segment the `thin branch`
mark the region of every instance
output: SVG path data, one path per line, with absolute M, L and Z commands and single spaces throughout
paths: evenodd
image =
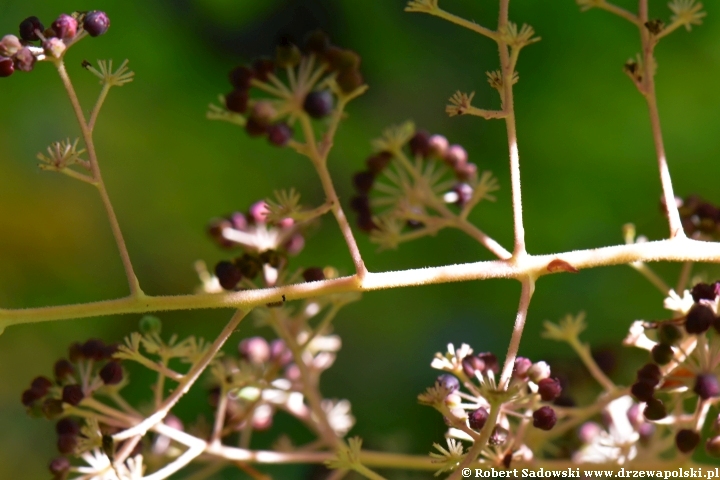
M 507 389 L 511 378 L 525 323 L 529 306 L 535 287 L 535 279 L 530 276 L 522 280 L 522 288 L 520 300 L 512 335 L 499 383 L 499 388 L 503 389 Z
M 635 15 L 627 10 L 603 0 L 604 1 L 597 3 L 596 7 L 614 14 L 623 18 L 639 27 L 642 27 L 642 24 L 639 18 Z

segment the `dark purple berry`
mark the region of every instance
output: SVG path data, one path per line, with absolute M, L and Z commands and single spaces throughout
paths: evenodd
M 498 425 L 496 425 L 493 430 L 488 440 L 488 443 L 493 446 L 499 446 L 505 444 L 507 440 L 509 434 L 508 430 Z
M 696 382 L 693 390 L 698 396 L 704 400 L 711 398 L 720 396 L 720 383 L 716 375 L 712 373 L 704 373 L 706 374 L 701 374 L 696 377 Z
M 440 385 L 446 389 L 451 393 L 452 393 L 458 390 L 460 386 L 459 380 L 454 376 L 450 374 L 442 374 L 437 378 L 436 383 Z
M 68 350 L 68 354 L 70 361 L 74 363 L 84 358 L 82 348 L 82 344 L 78 342 L 73 342 L 70 346 Z
M 648 363 L 639 369 L 637 373 L 637 379 L 644 382 L 649 384 L 654 387 L 654 386 L 658 385 L 662 377 L 662 373 L 660 369 L 656 364 L 652 363 Z
M 70 468 L 71 465 L 69 460 L 65 457 L 57 457 L 51 461 L 48 467 L 50 472 L 57 478 L 63 478 L 62 475 L 66 473 Z
M 110 25 L 110 21 L 106 13 L 101 11 L 92 11 L 86 15 L 83 25 L 84 30 L 92 37 L 96 37 L 106 33 Z
M 355 211 L 361 214 L 371 214 L 371 211 L 367 195 L 361 194 L 362 195 L 357 195 L 352 198 L 350 202 L 350 208 Z
M 59 435 L 69 434 L 70 435 L 76 435 L 80 433 L 80 427 L 77 422 L 70 418 L 65 417 L 59 420 L 56 424 L 56 433 Z
M 225 261 L 220 261 L 215 268 L 215 274 L 224 290 L 233 290 L 242 278 L 242 274 L 239 268 L 231 262 Z
M 551 430 L 557 422 L 557 418 L 555 412 L 550 406 L 545 406 L 533 412 L 533 426 L 542 430 Z
M 36 32 L 37 31 L 44 32 L 44 26 L 37 17 L 33 16 L 27 18 L 20 23 L 19 29 L 19 33 L 21 38 L 26 41 L 35 41 L 40 40 Z
M 468 422 L 470 427 L 475 430 L 479 431 L 483 428 L 487 420 L 489 413 L 484 407 L 481 407 L 476 410 L 470 413 L 468 417 Z
M 242 90 L 236 89 L 229 93 L 225 98 L 225 102 L 226 108 L 230 111 L 238 113 L 243 113 L 247 111 L 249 95 L 247 90 Z
M 303 107 L 306 113 L 313 118 L 320 119 L 330 114 L 333 109 L 333 96 L 329 91 L 325 90 L 313 91 L 306 96 Z
M 268 128 L 267 133 L 269 142 L 274 145 L 279 146 L 283 146 L 287 145 L 292 138 L 293 132 L 291 128 L 288 124 L 284 122 L 280 122 L 272 125 Z
M 429 154 L 430 150 L 430 135 L 427 131 L 423 130 L 418 130 L 413 137 L 409 140 L 409 147 L 411 152 L 413 156 L 418 156 L 425 157 Z
M 256 78 L 261 81 L 267 81 L 270 74 L 272 74 L 275 68 L 275 64 L 273 60 L 269 58 L 257 58 L 253 63 L 253 71 Z
M 302 272 L 303 279 L 307 282 L 311 282 L 325 280 L 325 276 L 322 268 L 316 267 L 310 267 L 306 269 Z
M 360 193 L 367 194 L 371 189 L 373 185 L 375 178 L 374 174 L 371 171 L 357 172 L 353 177 L 353 184 L 356 190 Z
M 321 30 L 316 30 L 309 33 L 305 39 L 304 47 L 306 51 L 321 55 L 325 53 L 330 46 L 330 42 L 329 38 L 327 34 Z
M 78 438 L 76 435 L 68 434 L 58 435 L 57 446 L 58 450 L 61 454 L 65 455 L 73 453 L 76 447 L 78 442 Z
M 71 405 L 75 406 L 79 404 L 84 398 L 84 394 L 81 386 L 77 384 L 73 384 L 63 387 L 62 396 L 62 401 Z
M 37 390 L 39 392 L 44 396 L 52 385 L 52 382 L 47 378 L 43 376 L 37 376 L 31 383 L 31 389 Z
M 238 346 L 238 351 L 240 356 L 249 362 L 259 364 L 267 362 L 270 358 L 271 353 L 269 344 L 264 338 L 256 336 L 243 339 Z
M 596 363 L 603 373 L 610 374 L 615 370 L 618 362 L 617 353 L 615 349 L 610 347 L 600 347 L 602 348 L 593 349 L 591 354 Z
M 654 385 L 642 380 L 641 380 L 631 385 L 631 392 L 634 397 L 639 401 L 647 402 L 653 398 L 654 393 L 655 389 Z
M 485 371 L 491 371 L 498 375 L 500 369 L 497 358 L 493 353 L 489 352 L 477 353 L 477 357 L 481 359 L 485 364 Z
M 102 360 L 104 356 L 104 352 L 106 347 L 104 341 L 97 339 L 88 339 L 82 346 L 82 351 L 85 358 L 97 361 Z
M 699 304 L 695 304 L 690 309 L 686 317 L 685 329 L 690 334 L 701 334 L 707 331 L 713 323 L 716 317 L 712 309 L 705 305 Z
M 32 388 L 24 391 L 21 396 L 21 401 L 24 406 L 30 406 L 36 402 L 36 401 L 44 396 L 42 392 Z
M 648 420 L 654 421 L 664 419 L 667 415 L 666 408 L 661 400 L 654 398 L 650 398 L 647 402 L 646 406 L 643 411 L 644 417 Z
M 367 170 L 376 175 L 380 173 L 385 169 L 392 159 L 392 154 L 386 151 L 382 151 L 368 158 L 366 161 Z
M 55 363 L 54 368 L 54 372 L 56 380 L 61 381 L 67 377 L 71 377 L 75 373 L 75 369 L 73 365 L 69 361 L 65 359 L 60 359 Z
M 6 57 L 0 56 L 0 77 L 8 77 L 14 73 L 15 68 L 13 59 Z
M 665 344 L 670 345 L 674 345 L 681 337 L 682 339 L 683 334 L 679 327 L 671 323 L 664 323 L 659 326 L 658 331 L 658 338 L 659 342 Z
M 366 212 L 361 212 L 358 216 L 357 224 L 360 229 L 365 232 L 370 232 L 374 230 L 378 229 L 378 227 L 374 221 L 370 212 L 364 213 Z
M 657 344 L 651 349 L 651 354 L 653 361 L 660 365 L 664 365 L 668 363 L 672 360 L 674 356 L 674 352 L 671 346 L 664 344 Z
M 700 435 L 693 430 L 683 429 L 678 431 L 675 438 L 675 442 L 677 447 L 680 452 L 685 453 L 691 452 L 696 448 L 700 441 Z
M 51 27 L 57 37 L 61 39 L 71 39 L 76 35 L 77 31 L 78 23 L 76 19 L 69 15 L 65 14 L 62 14 L 52 23 Z
M 107 385 L 116 385 L 120 383 L 123 379 L 123 370 L 119 363 L 115 361 L 108 362 L 100 371 L 99 375 L 103 382 Z
M 693 298 L 696 303 L 703 299 L 710 300 L 714 300 L 716 295 L 715 290 L 715 284 L 699 283 L 692 287 L 690 292 Z
M 556 377 L 555 379 L 549 378 L 545 378 L 538 383 L 538 392 L 540 395 L 542 400 L 548 402 L 553 400 L 560 396 L 562 389 L 560 382 Z
M 236 89 L 246 91 L 251 87 L 251 81 L 255 75 L 254 70 L 247 66 L 238 66 L 232 70 L 229 74 L 229 79 L 232 86 Z
M 485 362 L 477 356 L 472 355 L 468 355 L 463 358 L 461 362 L 462 368 L 465 374 L 470 378 L 474 378 L 477 371 L 482 373 L 485 369 Z

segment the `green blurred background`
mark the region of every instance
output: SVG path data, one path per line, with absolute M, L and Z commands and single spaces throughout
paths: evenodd
M 350 179 L 370 153 L 370 141 L 389 125 L 408 119 L 465 147 L 480 170 L 492 170 L 501 182 L 497 203 L 481 204 L 471 219 L 508 248 L 513 239 L 504 123 L 473 118 L 446 118 L 445 100 L 456 90 L 476 91 L 476 105 L 495 109 L 499 103 L 483 72 L 497 68 L 497 51 L 491 41 L 430 16 L 403 13 L 404 0 L 103 0 L 75 3 L 56 0 L 3 0 L 0 4 L 0 33 L 15 33 L 20 20 L 34 14 L 48 24 L 62 11 L 104 9 L 113 23 L 107 36 L 84 41 L 69 54 L 69 70 L 88 109 L 99 90 L 97 79 L 80 68 L 81 59 L 129 59 L 137 81 L 110 93 L 95 133 L 104 176 L 142 286 L 148 294 L 190 293 L 198 283 L 192 265 L 197 258 L 212 264 L 225 257 L 204 235 L 208 219 L 240 209 L 280 188 L 296 187 L 309 205 L 323 201 L 315 176 L 306 159 L 251 138 L 235 126 L 205 120 L 206 105 L 230 89 L 225 74 L 235 65 L 272 51 L 280 33 L 300 38 L 318 26 L 330 33 L 334 43 L 361 53 L 362 71 L 371 90 L 351 105 L 331 156 L 331 171 L 345 206 L 352 194 Z M 581 14 L 572 0 L 513 1 L 510 19 L 532 25 L 543 41 L 522 51 L 516 97 L 527 245 L 533 254 L 621 243 L 621 225 L 633 221 L 649 238 L 661 238 L 668 230 L 659 209 L 659 182 L 645 103 L 622 71 L 622 64 L 638 51 L 638 33 L 630 24 L 599 10 Z M 41 64 L 30 74 L 18 73 L 0 83 L 0 306 L 18 308 L 98 300 L 126 295 L 125 278 L 99 198 L 90 186 L 37 169 L 35 155 L 53 141 L 79 135 L 66 98 L 51 65 Z M 372 448 L 424 454 L 442 437 L 444 422 L 430 409 L 417 405 L 416 395 L 435 379 L 428 362 L 450 342 L 466 342 L 504 357 L 520 290 L 518 283 L 495 280 L 370 293 L 339 315 L 335 327 L 345 342 L 336 364 L 324 377 L 325 396 L 350 398 L 358 423 L 352 432 Z M 720 9 L 712 2 L 704 26 L 674 34 L 659 46 L 657 90 L 670 165 L 678 195 L 696 192 L 716 203 L 719 110 Z M 46 462 L 55 454 L 53 425 L 26 417 L 19 395 L 35 375 L 47 374 L 70 342 L 95 337 L 115 342 L 137 327 L 137 314 L 11 327 L 0 338 L 0 479 L 47 478 Z M 521 354 L 561 364 L 573 363 L 570 350 L 540 338 L 542 321 L 585 309 L 590 325 L 585 337 L 598 347 L 618 345 L 632 319 L 663 317 L 662 296 L 628 266 L 542 278 L 532 303 Z M 459 232 L 447 231 L 382 254 L 361 234 L 358 241 L 370 271 L 380 271 L 487 259 L 491 256 Z M 334 265 L 347 274 L 352 266 L 336 226 L 327 218 L 294 265 Z M 229 316 L 229 310 L 162 313 L 165 331 L 213 337 Z M 486 25 L 495 26 L 497 1 L 444 0 L 442 7 Z M 203 389 L 196 389 L 177 409 L 186 421 L 207 410 Z M 641 356 L 620 352 L 614 378 L 627 382 Z M 277 433 L 298 428 L 284 419 L 271 434 L 258 436 L 258 447 L 266 447 Z M 241 336 L 270 333 L 246 322 L 229 346 L 232 350 Z M 668 20 L 667 1 L 651 0 L 651 15 Z M 308 468 L 277 470 L 277 478 L 306 478 Z M 657 269 L 673 284 L 679 267 L 665 264 Z M 150 394 L 142 384 L 131 390 L 140 402 Z M 395 473 L 390 478 L 428 478 L 429 474 Z M 222 478 L 245 478 L 232 469 Z

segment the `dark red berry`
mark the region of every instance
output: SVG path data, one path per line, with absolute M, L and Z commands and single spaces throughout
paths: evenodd
M 371 211 L 368 197 L 364 194 L 360 194 L 362 195 L 357 195 L 352 198 L 350 202 L 350 208 L 360 214 L 366 214 L 370 215 Z
M 58 381 L 63 381 L 66 377 L 70 377 L 74 374 L 75 370 L 74 366 L 66 359 L 60 359 L 55 363 L 54 367 L 54 371 L 55 377 Z
M 447 389 L 450 393 L 454 392 L 458 390 L 460 386 L 459 380 L 454 376 L 450 374 L 442 374 L 437 378 L 436 383 Z
M 69 434 L 58 435 L 57 446 L 58 450 L 61 454 L 65 455 L 73 453 L 78 443 L 78 439 L 77 435 Z
M 533 412 L 533 426 L 542 430 L 551 430 L 557 422 L 557 418 L 555 412 L 550 406 L 545 406 Z
M 366 212 L 361 212 L 358 216 L 357 224 L 360 229 L 365 232 L 370 232 L 378 228 L 374 221 L 370 212 L 364 213 Z
M 25 406 L 30 406 L 36 402 L 36 401 L 44 396 L 44 393 L 35 389 L 30 388 L 22 392 L 21 399 L 21 403 Z
M 0 77 L 8 77 L 14 73 L 15 68 L 13 59 L 6 57 L 0 56 Z
M 543 401 L 551 401 L 559 397 L 562 391 L 562 387 L 559 380 L 556 378 L 545 378 L 538 383 L 538 391 Z
M 489 352 L 477 353 L 477 357 L 481 359 L 485 364 L 485 371 L 491 371 L 498 375 L 500 369 L 497 358 L 493 353 Z
M 52 24 L 51 27 L 57 37 L 61 39 L 70 39 L 74 37 L 77 33 L 78 23 L 76 19 L 69 15 L 65 14 L 61 14 Z
M 615 370 L 618 362 L 617 353 L 616 349 L 609 347 L 600 347 L 592 350 L 591 354 L 596 363 L 603 373 L 610 374 Z
M 104 356 L 104 352 L 106 347 L 105 343 L 99 339 L 88 339 L 82 346 L 82 351 L 85 358 L 97 361 L 102 360 Z
M 238 66 L 232 70 L 229 74 L 229 79 L 231 84 L 235 89 L 247 91 L 251 85 L 251 81 L 255 75 L 255 72 L 250 67 L 246 66 Z
M 69 460 L 65 457 L 57 457 L 51 461 L 48 467 L 50 472 L 57 478 L 63 478 L 62 475 L 66 473 L 70 468 L 71 465 Z
M 382 151 L 368 158 L 366 161 L 367 170 L 376 175 L 380 173 L 385 169 L 392 159 L 392 153 L 386 151 Z
M 707 331 L 713 323 L 716 317 L 712 309 L 706 305 L 700 304 L 694 304 L 687 314 L 685 326 L 686 331 L 690 334 L 701 334 Z
M 681 337 L 682 339 L 683 334 L 679 327 L 671 323 L 662 323 L 658 328 L 658 338 L 659 342 L 665 344 L 670 345 L 674 345 Z
M 37 390 L 39 392 L 44 396 L 52 385 L 52 382 L 47 378 L 43 376 L 37 376 L 31 383 L 31 389 Z
M 259 364 L 267 362 L 270 358 L 271 353 L 269 344 L 264 338 L 255 336 L 257 337 L 250 337 L 242 340 L 238 346 L 238 351 L 240 356 L 249 362 Z
M 278 146 L 283 146 L 287 145 L 292 138 L 293 132 L 291 128 L 288 124 L 284 122 L 280 122 L 272 125 L 267 129 L 268 141 L 272 144 Z
M 645 402 L 651 400 L 653 397 L 655 389 L 653 385 L 645 381 L 640 380 L 631 386 L 631 392 L 634 397 L 639 401 Z
M 245 129 L 249 136 L 253 137 L 257 137 L 262 136 L 266 134 L 268 130 L 268 124 L 262 121 L 255 117 L 251 116 L 246 120 Z
M 678 449 L 683 453 L 688 453 L 692 451 L 696 448 L 700 441 L 700 435 L 693 430 L 686 429 L 682 429 L 677 432 L 675 439 L 676 445 Z
M 316 267 L 310 267 L 306 269 L 302 272 L 303 279 L 307 282 L 311 282 L 325 280 L 325 276 L 322 268 Z
M 647 402 L 646 406 L 643 411 L 644 417 L 648 420 L 654 421 L 664 419 L 667 415 L 666 408 L 661 400 L 654 398 L 650 398 Z
M 485 369 L 485 362 L 477 356 L 471 355 L 467 355 L 462 359 L 461 363 L 463 371 L 469 378 L 474 378 L 477 371 L 482 373 Z
M 413 156 L 418 156 L 425 157 L 429 154 L 430 150 L 430 135 L 427 131 L 423 130 L 418 130 L 413 137 L 409 140 L 409 147 L 411 152 Z
M 233 263 L 226 261 L 220 261 L 215 268 L 215 274 L 219 281 L 221 286 L 226 290 L 233 290 L 242 278 L 242 274 L 239 268 Z
M 36 32 L 37 31 L 44 32 L 44 26 L 36 16 L 31 16 L 22 21 L 19 26 L 19 33 L 21 38 L 26 41 L 35 41 L 40 40 Z
M 120 383 L 123 379 L 123 370 L 119 363 L 115 361 L 108 362 L 100 371 L 99 375 L 103 382 L 107 385 L 116 385 Z
M 664 344 L 657 344 L 651 349 L 651 354 L 653 361 L 660 365 L 664 365 L 668 363 L 672 360 L 674 356 L 674 352 L 671 346 Z
M 275 64 L 273 60 L 269 58 L 257 58 L 253 63 L 253 71 L 256 78 L 261 81 L 267 81 L 270 74 L 272 74 L 275 68 Z
M 67 417 L 59 420 L 56 424 L 56 434 L 61 435 L 67 434 L 76 435 L 80 433 L 80 428 L 79 424 L 72 419 Z
M 704 400 L 711 398 L 720 396 L 720 383 L 716 375 L 712 373 L 704 373 L 706 374 L 701 374 L 696 377 L 696 382 L 693 390 L 698 396 Z
M 473 429 L 478 431 L 483 428 L 487 420 L 489 413 L 484 407 L 480 407 L 469 414 L 468 419 L 469 426 Z
M 365 171 L 356 173 L 353 177 L 353 184 L 355 188 L 359 193 L 363 193 L 367 194 L 369 192 L 373 185 L 375 178 L 374 174 L 369 171 Z
M 63 387 L 62 396 L 62 401 L 71 405 L 75 406 L 79 404 L 84 398 L 84 394 L 81 386 L 77 384 L 73 384 Z
M 106 33 L 110 25 L 110 21 L 106 13 L 101 11 L 92 11 L 85 16 L 83 27 L 86 32 L 92 37 L 96 37 Z
M 699 302 L 701 299 L 714 300 L 716 295 L 715 290 L 715 284 L 699 283 L 692 287 L 690 292 L 695 302 Z
M 319 119 L 329 115 L 333 109 L 333 96 L 329 91 L 325 90 L 313 91 L 306 96 L 303 107 L 306 113 L 313 118 Z
M 236 89 L 229 93 L 225 98 L 225 102 L 226 108 L 230 111 L 238 113 L 243 113 L 247 111 L 249 96 L 248 91 L 244 90 Z
M 637 373 L 637 379 L 645 382 L 649 384 L 654 387 L 659 384 L 660 380 L 662 377 L 662 373 L 660 369 L 656 364 L 652 363 L 648 363 L 639 369 Z
M 73 342 L 70 346 L 68 350 L 68 355 L 71 362 L 76 362 L 79 360 L 84 359 L 82 348 L 82 344 L 78 342 Z

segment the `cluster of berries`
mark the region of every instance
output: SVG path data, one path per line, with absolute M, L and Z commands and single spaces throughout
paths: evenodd
M 94 392 L 106 386 L 115 386 L 121 383 L 125 377 L 120 362 L 111 359 L 118 349 L 117 345 L 107 345 L 99 339 L 90 339 L 83 343 L 75 343 L 70 346 L 68 358 L 59 359 L 54 366 L 54 381 L 44 376 L 39 376 L 32 380 L 29 388 L 22 392 L 21 401 L 31 415 L 44 417 L 51 420 L 59 419 L 56 425 L 58 451 L 63 455 L 73 455 L 82 437 L 80 426 L 77 421 L 67 416 L 66 410 L 78 405 L 87 397 L 92 396 Z M 61 478 L 71 466 L 69 460 L 63 456 L 51 461 L 50 470 L 57 478 Z
M 0 41 L 0 77 L 8 77 L 18 70 L 27 72 L 32 70 L 36 61 L 48 58 L 60 58 L 67 48 L 86 34 L 94 37 L 104 34 L 110 26 L 110 21 L 106 13 L 101 11 L 92 11 L 88 12 L 75 12 L 71 15 L 62 14 L 46 29 L 38 18 L 34 16 L 28 17 L 19 24 L 19 38 L 13 34 L 5 35 Z M 40 42 L 41 46 L 37 46 L 35 42 Z
M 255 137 L 266 136 L 271 144 L 278 146 L 286 146 L 293 137 L 292 123 L 299 112 L 303 111 L 312 118 L 321 119 L 333 111 L 335 100 L 334 95 L 350 94 L 364 83 L 359 71 L 360 57 L 354 52 L 331 45 L 328 36 L 319 30 L 307 35 L 303 51 L 284 37 L 277 46 L 274 58 L 260 57 L 248 65 L 239 66 L 230 71 L 229 78 L 233 90 L 225 96 L 225 106 L 229 112 L 245 115 L 245 129 L 249 135 Z M 250 90 L 254 87 L 260 92 L 273 92 L 279 99 L 250 98 Z M 276 75 L 282 72 L 287 72 L 289 87 L 285 86 Z
M 718 238 L 718 233 L 720 233 L 720 208 L 706 201 L 697 195 L 690 195 L 683 199 L 676 198 L 684 231 L 689 236 L 696 238 L 701 237 Z
M 720 281 L 712 284 L 698 283 L 690 291 L 693 302 L 683 317 L 665 321 L 646 324 L 647 330 L 655 330 L 657 340 L 650 350 L 653 362 L 645 365 L 638 370 L 636 382 L 631 386 L 631 393 L 638 400 L 646 404 L 643 413 L 646 420 L 655 421 L 664 419 L 668 413 L 663 401 L 657 398 L 657 394 L 691 390 L 702 401 L 708 401 L 720 397 L 720 383 L 717 368 L 720 363 L 716 346 L 720 340 L 720 318 L 716 315 L 720 290 Z M 694 429 L 680 429 L 676 434 L 676 445 L 681 452 L 686 453 L 695 449 L 701 438 L 699 432 Z M 707 441 L 707 451 L 720 456 L 720 437 L 714 437 Z M 699 347 L 700 343 L 710 345 L 708 349 Z M 711 339 L 706 339 L 706 333 L 710 333 Z
M 451 146 L 445 136 L 436 134 L 432 135 L 424 130 L 419 130 L 408 140 L 407 145 L 412 156 L 415 159 L 439 161 L 451 170 L 455 180 L 449 192 L 444 193 L 443 201 L 462 207 L 468 203 L 472 197 L 474 189 L 469 182 L 477 178 L 477 166 L 473 163 L 468 162 L 468 153 L 462 146 L 455 144 Z M 393 160 L 394 154 L 389 151 L 380 151 L 367 158 L 365 171 L 357 172 L 353 177 L 353 184 L 357 194 L 351 199 L 351 207 L 358 215 L 357 225 L 362 230 L 368 232 L 378 228 L 374 221 L 369 195 L 377 179 Z M 419 228 L 423 226 L 422 222 L 408 219 L 406 224 L 410 228 Z

